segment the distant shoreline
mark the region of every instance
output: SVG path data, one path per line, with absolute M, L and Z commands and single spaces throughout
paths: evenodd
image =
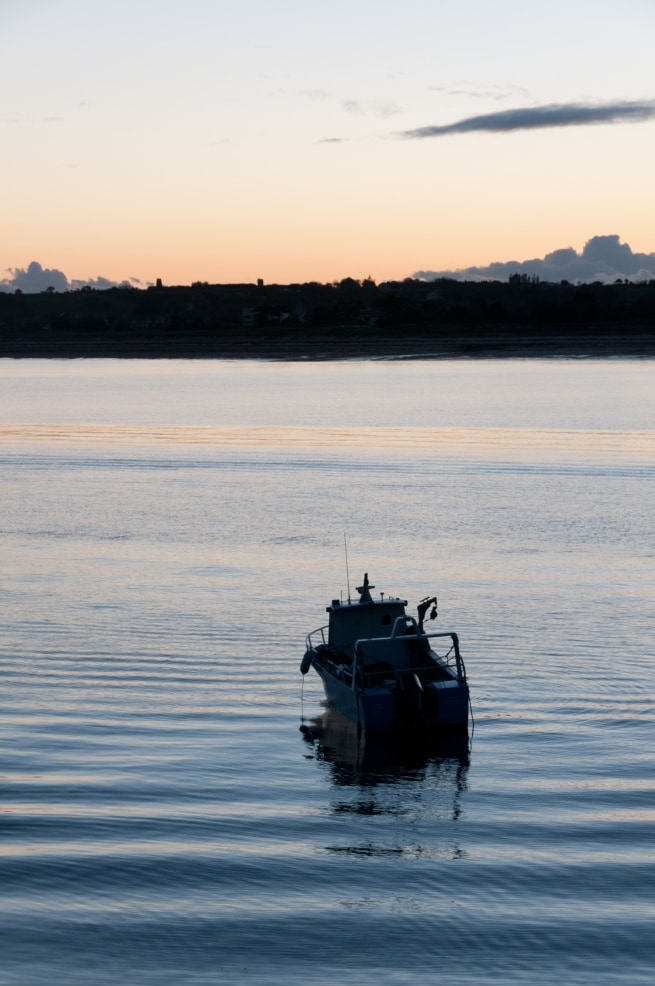
M 507 282 L 404 281 L 380 284 L 345 279 L 335 284 L 269 285 L 260 284 L 230 285 L 195 284 L 188 287 L 94 290 L 25 294 L 0 292 L 0 357 L 19 358 L 223 359 L 312 360 L 367 359 L 562 358 L 655 357 L 655 282 L 578 285 L 541 283 L 518 276 Z
M 293 361 L 327 361 L 360 359 L 417 360 L 528 358 L 655 358 L 655 332 L 651 326 L 576 326 L 551 327 L 519 326 L 442 327 L 426 331 L 426 327 L 400 326 L 395 333 L 358 332 L 345 328 L 318 332 L 312 329 L 273 334 L 248 331 L 202 336 L 187 332 L 180 336 L 152 331 L 88 336 L 39 330 L 4 333 L 0 339 L 0 358 L 81 359 L 206 359 Z

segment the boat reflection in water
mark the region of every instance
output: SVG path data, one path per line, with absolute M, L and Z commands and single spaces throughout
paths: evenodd
M 300 728 L 306 743 L 312 747 L 313 755 L 318 762 L 329 766 L 330 779 L 335 789 L 336 799 L 332 806 L 333 812 L 338 814 L 411 816 L 417 813 L 427 820 L 449 823 L 457 821 L 462 810 L 461 801 L 466 788 L 470 756 L 469 734 L 466 728 L 421 734 L 401 732 L 368 734 L 360 733 L 355 723 L 328 707 L 323 715 L 303 723 Z M 365 848 L 342 847 L 340 851 L 372 852 L 372 845 Z M 460 855 L 454 846 L 448 855 Z

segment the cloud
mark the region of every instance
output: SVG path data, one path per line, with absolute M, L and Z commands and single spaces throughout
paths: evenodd
M 28 125 L 41 124 L 48 125 L 62 123 L 65 117 L 52 115 L 39 118 L 31 118 L 14 116 L 3 118 L 5 123 L 13 125 Z
M 329 94 L 327 91 L 320 89 L 307 89 L 303 90 L 300 90 L 298 94 L 307 98 L 311 100 L 324 100 L 329 98 Z
M 517 95 L 530 98 L 530 93 L 525 89 L 515 86 L 510 85 L 504 86 L 478 86 L 463 81 L 458 88 L 452 88 L 444 86 L 429 86 L 428 91 L 440 92 L 450 96 L 461 96 L 473 98 L 488 99 L 492 99 L 498 101 L 510 98 Z
M 482 131 L 500 133 L 519 130 L 639 122 L 655 118 L 655 99 L 645 101 L 619 102 L 600 104 L 572 103 L 520 108 L 466 118 L 451 124 L 421 127 L 401 132 L 399 136 L 409 139 L 419 139 Z
M 7 291 L 14 291 L 19 290 L 25 293 L 38 293 L 52 289 L 56 292 L 64 292 L 70 290 L 78 290 L 84 287 L 90 287 L 99 290 L 103 290 L 114 287 L 138 286 L 143 284 L 138 278 L 131 277 L 121 282 L 116 282 L 101 276 L 94 279 L 69 281 L 65 273 L 57 269 L 51 269 L 43 268 L 40 263 L 33 261 L 25 268 L 11 268 L 7 271 L 11 276 L 0 281 L 0 290 Z
M 401 113 L 402 109 L 394 103 L 379 100 L 341 97 L 322 89 L 304 89 L 300 90 L 276 89 L 268 94 L 273 97 L 297 97 L 315 102 L 326 102 L 338 105 L 343 112 L 352 115 L 385 119 Z
M 400 108 L 394 104 L 370 100 L 362 100 L 350 98 L 341 100 L 341 106 L 344 111 L 350 114 L 365 116 L 374 116 L 382 118 L 387 118 L 401 112 Z
M 612 282 L 618 278 L 636 281 L 655 280 L 655 254 L 634 253 L 628 244 L 621 242 L 617 234 L 595 236 L 588 240 L 580 254 L 571 247 L 561 248 L 546 254 L 544 258 L 521 261 L 494 262 L 485 267 L 471 267 L 454 271 L 416 271 L 413 276 L 425 280 L 432 280 L 443 277 L 471 281 L 494 280 L 506 280 L 513 274 L 524 274 L 544 281 L 557 283 L 563 280 L 587 283 L 596 281 Z
M 13 276 L 0 282 L 2 287 L 12 290 L 20 290 L 27 293 L 35 293 L 52 288 L 57 292 L 69 290 L 68 279 L 64 273 L 56 269 L 45 269 L 37 262 L 33 261 L 26 269 L 15 268 L 7 271 Z
M 79 290 L 84 287 L 89 287 L 98 290 L 105 290 L 116 287 L 146 287 L 147 285 L 137 277 L 130 277 L 120 282 L 113 281 L 102 276 L 99 276 L 93 279 L 83 280 L 72 280 L 70 283 L 70 290 Z
M 316 143 L 321 144 L 338 144 L 348 142 L 349 138 L 333 137 L 328 137 L 317 140 Z

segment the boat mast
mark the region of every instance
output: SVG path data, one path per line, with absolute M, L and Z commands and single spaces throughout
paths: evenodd
M 346 570 L 347 580 L 348 600 L 349 604 L 351 601 L 350 587 L 349 576 L 348 556 L 347 549 L 347 541 L 346 534 L 344 531 L 344 546 L 345 554 Z

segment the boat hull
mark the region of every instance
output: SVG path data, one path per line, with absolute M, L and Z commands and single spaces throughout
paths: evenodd
M 312 656 L 311 664 L 322 680 L 328 705 L 360 726 L 363 731 L 372 732 L 408 728 L 444 727 L 463 726 L 468 723 L 469 691 L 467 684 L 454 679 L 431 682 L 418 689 L 409 681 L 409 687 L 395 688 L 380 686 L 353 689 L 351 682 L 342 680 Z

